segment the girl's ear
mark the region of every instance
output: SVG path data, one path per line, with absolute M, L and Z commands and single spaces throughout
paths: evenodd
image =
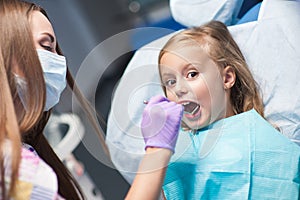
M 225 90 L 228 89 L 229 89 L 235 84 L 236 76 L 234 69 L 230 66 L 226 66 L 225 68 L 224 66 L 223 73 L 223 85 Z

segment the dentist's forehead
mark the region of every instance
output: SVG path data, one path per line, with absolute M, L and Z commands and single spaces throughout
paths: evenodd
M 52 36 L 54 41 L 52 42 L 56 42 L 56 40 L 54 30 L 50 22 L 46 17 L 44 14 L 39 11 L 33 11 L 31 14 L 30 19 L 31 27 L 34 39 L 35 38 L 39 38 L 41 35 L 46 34 L 50 35 Z

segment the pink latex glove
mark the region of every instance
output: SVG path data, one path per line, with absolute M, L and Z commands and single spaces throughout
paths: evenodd
M 165 148 L 171 150 L 174 154 L 174 150 L 176 143 L 179 131 L 182 116 L 183 112 L 183 106 L 174 102 L 171 102 L 163 96 L 159 95 L 151 98 L 144 110 L 142 119 L 141 128 L 144 139 L 146 145 L 145 149 L 148 147 L 152 147 Z

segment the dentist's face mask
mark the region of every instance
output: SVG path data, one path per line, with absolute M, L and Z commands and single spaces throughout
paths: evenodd
M 47 111 L 58 103 L 62 92 L 66 86 L 66 61 L 65 57 L 56 54 L 45 50 L 37 49 L 38 56 L 43 70 L 46 87 L 46 101 L 44 111 Z M 15 74 L 15 78 L 17 86 L 17 91 L 23 105 L 25 109 L 27 104 L 25 99 L 25 95 L 27 91 L 27 84 L 25 80 L 21 77 Z

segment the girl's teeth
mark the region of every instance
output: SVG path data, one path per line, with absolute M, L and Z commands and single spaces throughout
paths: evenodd
M 198 107 L 197 105 L 191 113 L 193 116 L 195 114 L 199 107 L 199 104 Z

